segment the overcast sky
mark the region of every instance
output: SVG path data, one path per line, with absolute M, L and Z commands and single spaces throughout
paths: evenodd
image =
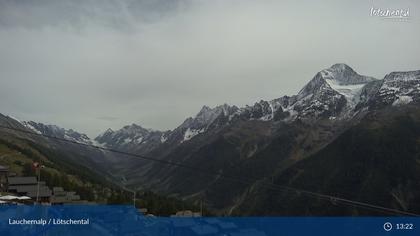
M 54 0 L 24 1 L 2 0 L 0 4 L 0 112 L 24 120 L 33 120 L 82 131 L 93 137 L 109 127 L 116 129 L 128 124 L 137 123 L 147 128 L 162 129 L 173 129 L 189 116 L 194 116 L 203 105 L 213 106 L 225 103 L 240 106 L 253 103 L 261 99 L 267 100 L 286 95 L 293 95 L 319 71 L 338 62 L 346 63 L 359 73 L 381 78 L 389 72 L 420 69 L 420 0 L 309 1 L 227 0 L 204 0 L 84 1 L 58 1 Z M 387 20 L 370 16 L 370 7 L 410 8 L 410 17 L 407 21 Z

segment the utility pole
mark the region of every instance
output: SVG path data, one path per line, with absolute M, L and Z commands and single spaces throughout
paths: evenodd
M 41 172 L 41 168 L 39 168 L 38 171 L 38 176 L 37 189 L 36 202 L 39 203 L 39 196 L 40 182 Z
M 40 187 L 41 169 L 46 166 L 41 165 L 40 167 L 39 165 L 38 172 L 38 176 L 37 189 L 36 202 L 39 203 L 39 195 Z
M 136 190 L 134 190 L 133 193 L 134 197 L 133 198 L 133 205 L 135 209 L 136 207 Z
M 132 189 L 127 186 L 128 184 L 126 179 L 123 175 L 122 177 L 122 181 L 121 181 L 123 186 L 123 190 L 127 191 L 128 192 L 133 192 L 133 205 L 135 209 L 136 207 L 136 197 L 137 189 L 133 187 L 133 189 Z
M 202 218 L 203 216 L 203 201 L 201 198 L 200 205 L 200 212 Z

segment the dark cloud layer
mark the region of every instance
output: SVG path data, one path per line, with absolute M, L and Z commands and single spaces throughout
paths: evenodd
M 135 0 L 131 1 L 117 0 L 92 0 L 88 1 L 84 0 L 60 1 L 49 0 L 31 1 L 24 1 L 6 0 L 0 2 L 0 24 L 4 27 L 21 27 L 31 29 L 40 29 L 44 27 L 66 27 L 83 28 L 92 25 L 107 27 L 121 30 L 132 29 L 134 22 L 139 23 L 151 23 L 159 20 L 181 9 L 186 3 L 182 0 Z

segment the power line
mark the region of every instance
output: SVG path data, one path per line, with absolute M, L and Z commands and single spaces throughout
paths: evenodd
M 119 154 L 129 156 L 140 158 L 145 160 L 152 161 L 162 164 L 180 167 L 211 176 L 217 176 L 234 181 L 246 184 L 253 184 L 260 179 L 237 177 L 239 176 L 232 176 L 221 173 L 206 170 L 183 164 L 183 163 L 176 162 L 149 157 L 142 155 L 131 153 L 109 148 L 79 142 L 58 137 L 30 131 L 1 125 L 0 128 L 6 129 L 28 134 L 47 138 L 74 144 L 87 147 Z M 351 206 L 361 208 L 368 209 L 384 213 L 388 213 L 411 216 L 420 216 L 420 215 L 414 213 L 367 203 L 334 196 L 326 194 L 318 193 L 306 190 L 283 185 L 263 183 L 263 187 L 269 188 L 275 190 L 286 191 L 304 194 L 311 197 Z

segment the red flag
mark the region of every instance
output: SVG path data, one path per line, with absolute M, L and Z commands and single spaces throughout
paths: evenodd
M 39 162 L 33 162 L 32 164 L 32 168 L 35 170 L 37 170 L 40 166 Z

